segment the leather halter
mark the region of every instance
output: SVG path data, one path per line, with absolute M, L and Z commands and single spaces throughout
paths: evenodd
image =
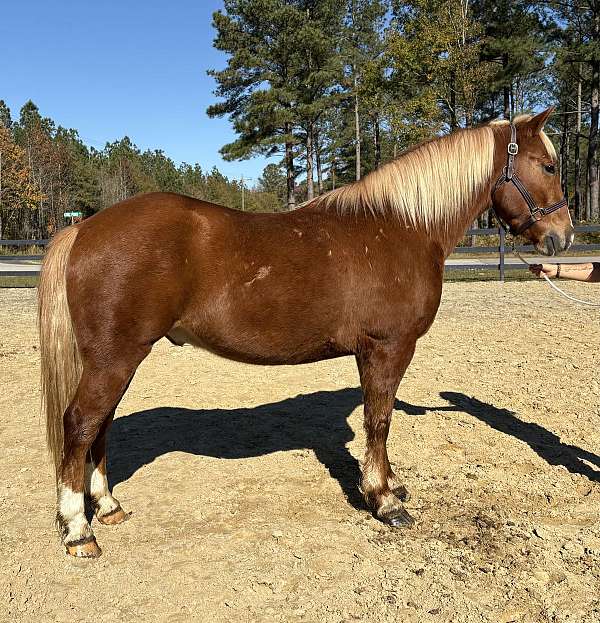
M 546 216 L 567 205 L 567 199 L 563 197 L 563 199 L 558 202 L 543 208 L 538 207 L 535 201 L 522 182 L 516 174 L 514 170 L 514 161 L 519 149 L 516 139 L 516 129 L 515 125 L 510 123 L 511 137 L 508 147 L 508 161 L 494 187 L 492 194 L 492 198 L 498 189 L 504 184 L 510 182 L 515 186 L 529 207 L 530 213 L 530 217 L 523 223 L 515 229 L 507 225 L 498 213 L 495 207 L 493 208 L 499 222 L 504 229 L 516 236 L 521 234 L 537 222 Z

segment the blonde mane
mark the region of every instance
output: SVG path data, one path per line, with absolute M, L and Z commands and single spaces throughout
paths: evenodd
M 364 207 L 375 215 L 394 215 L 405 220 L 411 226 L 424 226 L 427 230 L 439 225 L 447 227 L 456 221 L 465 205 L 471 201 L 476 193 L 489 183 L 493 171 L 494 151 L 494 135 L 490 125 L 477 128 L 462 130 L 421 144 L 403 154 L 393 161 L 382 166 L 358 181 L 330 192 L 314 200 L 328 207 L 334 207 L 342 212 L 357 211 Z
M 393 215 L 404 220 L 408 225 L 429 230 L 435 227 L 449 228 L 459 220 L 462 210 L 486 184 L 490 183 L 493 171 L 495 143 L 492 126 L 508 125 L 509 120 L 499 120 L 477 128 L 460 130 L 448 135 L 425 142 L 407 151 L 394 160 L 382 166 L 358 181 L 329 192 L 307 203 L 334 208 L 343 213 L 354 212 L 365 209 L 377 216 Z M 551 157 L 556 160 L 555 148 L 545 133 L 541 131 L 540 136 Z M 523 114 L 513 120 L 517 126 L 531 119 L 532 115 Z

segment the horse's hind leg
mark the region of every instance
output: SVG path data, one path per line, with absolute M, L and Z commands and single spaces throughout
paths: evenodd
M 106 456 L 107 436 L 114 417 L 114 409 L 104 421 L 99 432 L 88 453 L 85 468 L 85 491 L 90 497 L 97 518 L 100 523 L 107 525 L 113 525 L 121 523 L 129 517 L 123 510 L 118 500 L 114 498 L 109 488 L 107 477 Z
M 396 392 L 400 382 L 414 354 L 415 341 L 397 343 L 382 342 L 368 338 L 357 353 L 357 358 L 364 398 L 364 425 L 366 433 L 367 445 L 362 471 L 361 487 L 366 501 L 375 512 L 379 519 L 394 526 L 406 525 L 410 526 L 415 522 L 402 505 L 402 500 L 408 497 L 407 492 L 393 472 L 389 462 L 386 445 Z
M 121 361 L 108 365 L 99 366 L 84 362 L 82 377 L 74 397 L 64 415 L 64 450 L 58 487 L 58 502 L 57 523 L 62 534 L 63 541 L 69 554 L 80 557 L 96 557 L 101 553 L 84 512 L 85 467 L 86 459 L 107 418 L 111 416 L 136 368 L 149 349 L 142 356 L 127 364 Z

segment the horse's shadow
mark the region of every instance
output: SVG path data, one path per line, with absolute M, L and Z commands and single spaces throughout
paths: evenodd
M 174 451 L 227 459 L 249 458 L 280 451 L 299 449 L 312 449 L 319 460 L 339 483 L 349 502 L 357 508 L 365 508 L 357 487 L 360 475 L 359 463 L 346 448 L 346 444 L 355 437 L 346 419 L 362 401 L 362 393 L 357 387 L 333 391 L 320 391 L 250 408 L 193 410 L 182 408 L 162 407 L 139 412 L 116 419 L 111 429 L 108 474 L 113 486 L 128 479 L 141 467 L 152 462 L 158 456 Z M 396 401 L 396 408 L 402 408 L 403 403 Z
M 112 486 L 127 480 L 139 469 L 161 455 L 174 451 L 227 459 L 249 458 L 281 451 L 300 449 L 312 449 L 318 459 L 338 482 L 349 502 L 357 509 L 366 508 L 357 488 L 360 477 L 360 465 L 345 446 L 355 436 L 346 419 L 362 403 L 362 394 L 359 388 L 347 388 L 334 391 L 320 391 L 250 408 L 192 410 L 183 408 L 163 407 L 138 412 L 116 419 L 111 429 L 108 473 Z M 431 407 L 419 406 L 396 400 L 395 409 L 409 415 L 424 415 L 429 411 L 461 411 L 479 419 L 499 431 L 522 440 L 551 465 L 563 465 L 571 472 L 581 474 L 594 481 L 600 481 L 600 472 L 587 463 L 600 467 L 600 457 L 576 446 L 563 444 L 558 436 L 539 425 L 522 421 L 512 412 L 455 392 L 441 392 L 440 396 L 449 402 L 448 406 Z
M 517 417 L 515 413 L 506 409 L 501 409 L 475 398 L 470 398 L 461 393 L 445 391 L 439 394 L 445 400 L 449 402 L 451 406 L 434 408 L 438 411 L 442 410 L 451 411 L 462 411 L 484 422 L 493 428 L 503 433 L 514 437 L 524 442 L 550 465 L 563 465 L 569 472 L 580 474 L 593 481 L 600 482 L 600 470 L 588 465 L 589 462 L 600 469 L 600 456 L 574 445 L 563 443 L 557 435 L 538 424 L 524 421 Z

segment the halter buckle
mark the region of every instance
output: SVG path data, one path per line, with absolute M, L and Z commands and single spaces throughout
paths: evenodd
M 518 153 L 519 147 L 518 149 L 518 144 L 514 142 L 510 142 L 509 144 L 508 142 L 508 154 L 512 156 L 516 156 Z
M 538 208 L 536 209 L 531 211 L 531 218 L 535 221 L 533 222 L 537 222 L 543 219 L 546 214 L 543 208 Z

